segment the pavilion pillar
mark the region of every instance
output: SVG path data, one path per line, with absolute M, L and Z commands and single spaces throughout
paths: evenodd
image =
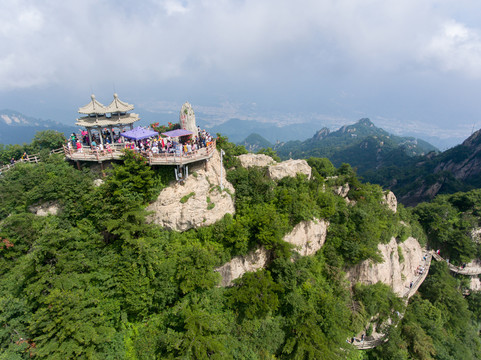
M 130 130 L 133 130 L 133 125 L 134 124 L 130 123 Z
M 89 127 L 87 128 L 89 140 L 89 147 L 92 143 L 92 139 L 91 128 Z
M 99 135 L 101 144 L 104 145 L 103 143 L 102 128 L 100 127 L 98 127 Z
M 111 139 L 111 143 L 114 144 L 113 130 L 113 126 L 111 126 L 109 127 Z

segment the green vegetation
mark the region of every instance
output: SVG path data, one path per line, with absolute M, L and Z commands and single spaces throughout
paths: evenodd
M 344 164 L 337 169 L 326 159 L 312 158 L 313 178 L 309 180 L 304 176 L 273 181 L 266 176 L 266 169 L 237 167 L 235 155 L 246 151 L 222 138 L 217 142 L 226 152 L 227 177 L 235 187 L 236 215 L 227 214 L 215 224 L 181 233 L 166 230 L 146 222 L 146 206 L 172 178 L 172 169 L 153 170 L 137 154 L 126 152 L 123 162 L 108 170 L 102 185 L 94 187 L 94 179 L 100 175 L 88 169 L 79 171 L 58 156 L 51 156 L 39 164 L 19 164 L 0 177 L 0 359 L 340 359 L 379 359 L 480 358 L 480 347 L 478 334 L 480 297 L 465 299 L 460 294 L 458 281 L 451 277 L 443 264 L 434 265 L 433 273 L 409 306 L 403 319 L 393 319 L 398 326 L 389 328 L 390 340 L 381 349 L 365 353 L 355 349 L 345 340 L 364 330 L 371 318 L 380 326 L 397 311 L 403 312 L 403 303 L 383 284 L 347 286 L 343 270 L 368 258 L 378 261 L 377 245 L 396 237 L 400 242 L 410 235 L 423 236 L 423 229 L 416 219 L 434 231 L 427 236 L 431 242 L 441 220 L 426 221 L 425 208 L 411 210 L 400 207 L 397 213 L 387 210 L 380 186 L 361 183 L 350 165 Z M 298 222 L 322 217 L 331 223 L 325 247 L 314 256 L 301 257 L 282 239 Z M 229 288 L 218 287 L 221 275 L 213 270 L 237 255 L 243 255 L 260 246 L 272 251 L 268 268 L 245 274 Z M 443 202 L 450 220 L 456 214 L 449 207 L 477 216 L 477 195 L 459 194 Z M 34 216 L 28 207 L 54 201 L 59 207 L 58 215 Z M 348 190 L 346 199 L 334 194 L 343 185 Z M 470 220 L 458 214 L 457 225 Z
M 430 203 L 423 203 L 414 208 L 414 215 L 418 218 L 420 223 L 423 227 L 428 239 L 430 247 L 434 249 L 440 249 L 442 255 L 445 259 L 449 259 L 453 264 L 458 265 L 468 262 L 476 258 L 481 258 L 481 243 L 472 241 L 471 236 L 471 231 L 480 226 L 481 205 L 481 190 L 477 189 L 466 193 L 456 193 L 452 195 L 444 195 L 436 197 L 434 201 Z
M 0 166 L 9 163 L 12 158 L 19 160 L 25 152 L 30 155 L 33 154 L 39 154 L 43 157 L 47 157 L 50 150 L 61 148 L 65 143 L 65 138 L 63 134 L 54 130 L 47 130 L 43 131 L 37 132 L 31 144 L 15 145 L 6 145 L 0 144 Z
M 195 192 L 192 192 L 184 196 L 180 199 L 180 203 L 184 204 L 185 203 L 192 197 L 195 196 Z
M 412 157 L 425 154 L 438 149 L 424 141 L 408 137 L 401 137 L 390 134 L 384 130 L 375 126 L 370 120 L 365 118 L 354 124 L 345 126 L 336 131 L 331 133 L 325 128 L 321 130 L 311 138 L 305 141 L 291 141 L 279 144 L 274 148 L 282 159 L 315 157 L 320 158 L 328 158 L 335 166 L 339 166 L 343 163 L 348 163 L 357 169 L 358 173 L 364 176 L 364 172 L 381 167 L 395 166 L 409 162 Z

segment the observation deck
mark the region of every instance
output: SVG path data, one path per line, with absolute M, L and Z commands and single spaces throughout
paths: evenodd
M 166 152 L 155 154 L 151 151 L 141 151 L 140 154 L 148 161 L 149 165 L 176 165 L 180 166 L 211 158 L 216 148 L 216 142 L 214 140 L 205 147 L 186 153 L 179 151 L 168 153 Z M 74 149 L 70 149 L 66 146 L 63 147 L 66 158 L 73 161 L 79 161 L 96 162 L 101 163 L 105 161 L 120 160 L 123 155 L 126 148 L 124 144 L 115 144 L 110 146 L 110 150 L 104 149 L 106 150 L 101 151 L 97 148 L 93 149 L 85 147 L 80 150 Z

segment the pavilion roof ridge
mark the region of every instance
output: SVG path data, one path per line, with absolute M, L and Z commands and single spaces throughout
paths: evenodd
M 121 101 L 118 97 L 117 93 L 114 93 L 113 97 L 114 97 L 113 101 L 106 107 L 106 112 L 109 113 L 114 113 L 125 112 L 130 111 L 134 109 L 134 105 Z
M 91 95 L 91 100 L 88 104 L 84 106 L 79 108 L 78 112 L 82 114 L 94 114 L 103 115 L 107 113 L 107 110 L 105 106 L 98 101 L 96 99 L 94 94 Z

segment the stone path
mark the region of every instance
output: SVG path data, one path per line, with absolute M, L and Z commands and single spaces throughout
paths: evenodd
M 459 267 L 448 263 L 449 270 L 455 273 L 462 274 L 462 275 L 475 276 L 481 274 L 481 266 L 472 265 L 468 265 L 465 267 Z M 432 254 L 436 261 L 447 261 L 435 252 L 431 251 Z
M 415 294 L 425 279 L 429 271 L 430 265 L 433 258 L 437 261 L 447 261 L 435 252 L 431 250 L 427 254 L 421 265 L 424 269 L 423 273 L 416 276 L 411 286 L 405 290 L 403 294 L 406 304 L 411 296 Z M 354 339 L 354 343 L 352 345 L 361 350 L 372 349 L 388 341 L 387 334 L 377 333 L 370 336 L 366 336 L 362 342 L 359 335 Z M 464 267 L 459 267 L 448 263 L 450 271 L 463 275 L 474 276 L 481 274 L 481 266 L 472 265 Z M 404 315 L 400 314 L 400 320 Z
M 430 252 L 426 252 L 425 258 L 421 261 L 420 266 L 424 268 L 423 272 L 416 275 L 411 285 L 405 289 L 402 296 L 406 304 L 410 298 L 416 293 L 418 289 L 425 279 L 429 271 L 430 266 L 431 262 L 432 256 Z M 366 336 L 362 342 L 360 334 L 354 338 L 353 346 L 360 350 L 371 349 L 380 345 L 388 341 L 387 334 L 381 333 L 374 333 L 370 336 Z M 402 320 L 403 314 L 399 314 L 399 318 Z M 387 321 L 390 322 L 391 318 Z

